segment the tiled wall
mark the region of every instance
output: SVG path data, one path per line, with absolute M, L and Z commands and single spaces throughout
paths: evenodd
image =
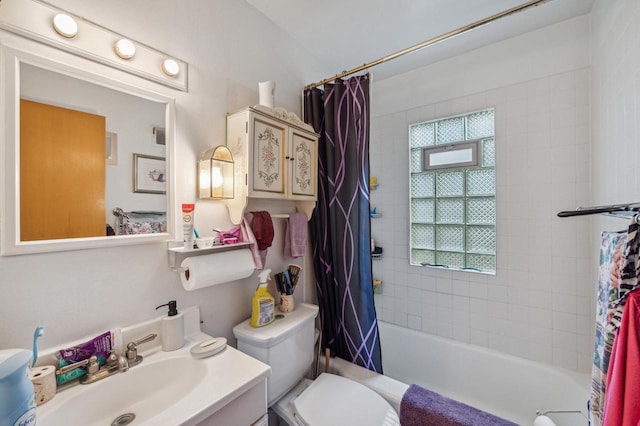
M 640 143 L 637 138 L 640 131 L 640 81 L 638 77 L 640 70 L 640 58 L 637 53 L 640 48 L 640 2 L 632 0 L 597 1 L 592 13 L 593 39 L 592 44 L 593 52 L 593 180 L 594 200 L 598 203 L 619 203 L 640 201 Z M 598 219 L 596 232 L 605 229 L 613 224 Z
M 381 260 L 373 260 L 374 277 L 383 281 L 381 294 L 375 297 L 377 313 L 381 320 L 438 335 L 491 348 L 518 356 L 583 372 L 590 371 L 594 312 L 594 260 L 589 218 L 558 219 L 556 212 L 590 204 L 590 67 L 582 57 L 566 68 L 573 68 L 550 75 L 540 71 L 541 77 L 522 81 L 512 74 L 502 80 L 512 83 L 460 96 L 454 90 L 448 99 L 445 91 L 440 91 L 438 102 L 415 106 L 415 99 L 407 99 L 406 106 L 387 113 L 385 106 L 375 107 L 371 127 L 371 175 L 378 177 L 379 187 L 371 193 L 372 204 L 383 217 L 372 219 L 372 235 L 384 252 Z M 408 124 L 464 113 L 490 107 L 496 108 L 497 227 L 497 274 L 491 275 L 409 266 Z M 567 31 L 562 25 L 551 30 L 522 37 L 522 44 L 531 43 L 532 38 L 546 39 L 555 31 Z M 509 54 L 520 43 L 511 40 L 509 45 L 495 48 Z M 589 42 L 583 37 L 574 41 L 582 49 Z M 479 63 L 477 69 L 491 69 L 491 64 Z M 463 80 L 459 85 L 481 87 Z M 422 76 L 428 81 L 429 71 L 425 70 Z M 374 83 L 373 98 L 376 103 L 376 87 Z M 414 74 L 406 82 L 418 80 Z M 382 90 L 390 91 L 388 83 Z M 438 70 L 447 69 L 441 63 Z

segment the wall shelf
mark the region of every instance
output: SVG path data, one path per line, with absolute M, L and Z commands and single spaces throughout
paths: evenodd
M 185 269 L 180 266 L 185 258 L 208 254 L 218 253 L 240 249 L 249 248 L 252 243 L 248 242 L 242 242 L 234 244 L 217 245 L 207 248 L 200 248 L 192 249 L 184 248 L 183 242 L 179 241 L 168 242 L 168 261 L 170 269 L 176 272 L 181 272 Z

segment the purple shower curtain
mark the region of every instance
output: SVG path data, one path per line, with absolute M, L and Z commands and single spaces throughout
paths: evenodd
M 371 260 L 369 197 L 369 76 L 358 76 L 326 85 L 323 91 L 317 88 L 305 91 L 305 121 L 313 126 L 316 132 L 320 134 L 318 154 L 318 202 L 311 221 L 311 239 L 324 348 L 330 348 L 333 354 L 376 372 L 382 372 L 379 336 L 373 294 Z

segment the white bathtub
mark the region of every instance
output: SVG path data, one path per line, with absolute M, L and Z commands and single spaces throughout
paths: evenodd
M 536 416 L 536 410 L 579 410 L 586 415 L 589 396 L 590 377 L 512 356 L 481 347 L 434 336 L 386 323 L 380 321 L 379 326 L 382 350 L 384 377 L 339 359 L 331 359 L 331 371 L 361 382 L 378 392 L 390 402 L 398 412 L 401 399 L 409 384 L 415 384 L 522 425 L 532 425 Z M 581 414 L 557 414 L 549 413 L 549 417 L 559 426 L 587 426 L 587 421 Z

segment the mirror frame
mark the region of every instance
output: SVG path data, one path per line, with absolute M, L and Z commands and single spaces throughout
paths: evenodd
M 0 31 L 0 128 L 5 130 L 0 133 L 0 160 L 3 170 L 0 174 L 0 256 L 87 249 L 170 241 L 176 239 L 175 188 L 175 99 L 167 94 L 169 90 L 158 84 L 63 51 L 8 33 Z M 167 233 L 109 236 L 35 241 L 20 241 L 20 133 L 19 128 L 20 66 L 24 63 L 132 95 L 165 104 L 167 185 Z

